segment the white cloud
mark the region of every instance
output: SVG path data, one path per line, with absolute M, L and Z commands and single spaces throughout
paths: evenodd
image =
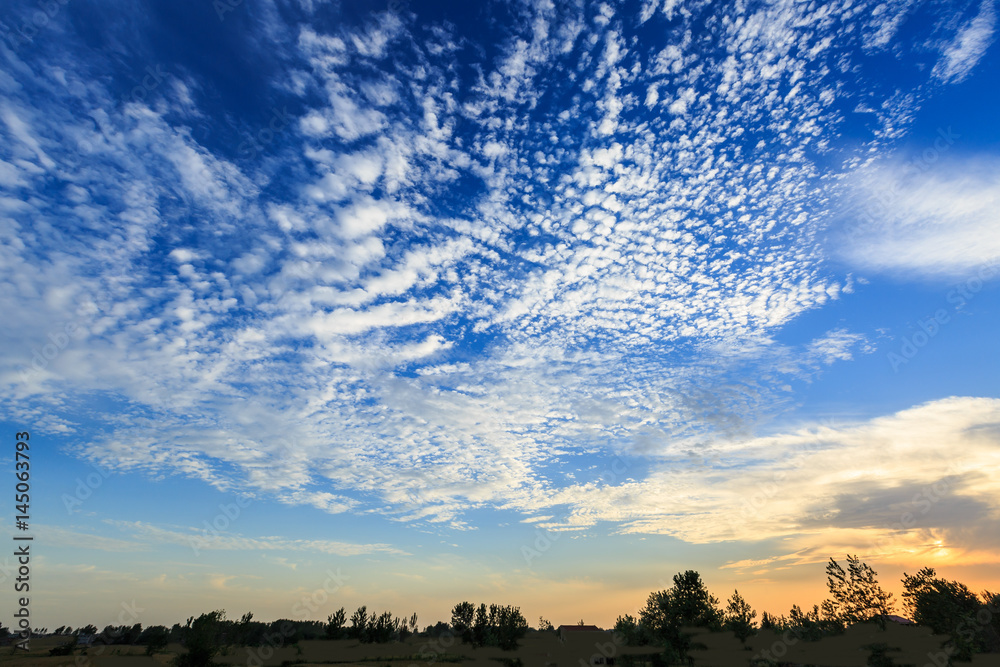
M 936 401 L 865 422 L 814 424 L 776 435 L 717 443 L 701 454 L 713 462 L 709 466 L 651 473 L 645 481 L 606 486 L 583 485 L 562 490 L 560 500 L 572 504 L 571 523 L 587 526 L 601 520 L 623 523 L 623 532 L 669 534 L 689 542 L 704 543 L 733 540 L 753 542 L 781 538 L 796 562 L 822 562 L 832 553 L 858 553 L 870 560 L 911 563 L 914 556 L 954 563 L 997 562 L 995 532 L 968 530 L 973 526 L 1000 526 L 1000 513 L 994 501 L 1000 489 L 997 482 L 1000 402 L 995 399 L 955 397 Z M 731 564 L 739 568 L 759 567 L 767 563 L 749 561 Z
M 349 206 L 338 210 L 337 217 L 342 234 L 347 238 L 352 239 L 378 232 L 383 227 L 391 220 L 407 217 L 409 212 L 405 206 L 383 200 L 375 200 L 371 198 L 365 198 L 354 202 Z
M 979 270 L 1000 258 L 1000 235 L 995 233 L 1000 223 L 1000 167 L 991 159 L 950 159 L 944 158 L 930 166 L 918 160 L 908 164 L 877 165 L 860 171 L 851 177 L 851 213 L 844 232 L 837 237 L 838 253 L 859 268 L 935 276 L 959 276 Z
M 996 19 L 993 0 L 983 0 L 977 16 L 960 28 L 953 41 L 944 48 L 941 59 L 932 70 L 932 76 L 944 83 L 957 83 L 963 81 L 980 61 L 993 41 Z
M 651 486 L 679 489 L 708 484 L 690 453 L 744 435 L 784 407 L 786 383 L 850 358 L 865 340 L 857 333 L 837 329 L 795 348 L 774 343 L 777 328 L 841 295 L 840 278 L 829 275 L 813 239 L 823 207 L 825 150 L 861 100 L 851 97 L 863 10 L 785 2 L 747 12 L 738 5 L 719 5 L 718 51 L 692 36 L 698 20 L 683 4 L 667 0 L 641 9 L 649 30 L 664 30 L 663 43 L 644 45 L 610 6 L 570 8 L 528 2 L 521 22 L 504 30 L 494 61 L 462 46 L 446 25 L 415 35 L 399 16 L 356 27 L 302 30 L 275 87 L 309 106 L 274 142 L 275 158 L 233 162 L 193 138 L 187 128 L 203 118 L 196 86 L 175 87 L 173 106 L 117 105 L 91 69 L 67 67 L 61 83 L 26 75 L 3 111 L 0 178 L 38 196 L 3 199 L 0 310 L 6 312 L 1 376 L 15 416 L 56 432 L 86 433 L 73 450 L 108 465 L 152 475 L 183 474 L 225 490 L 240 486 L 333 513 L 365 511 L 464 528 L 468 511 L 489 506 L 553 516 L 555 505 L 571 505 L 576 513 L 551 524 L 579 531 L 598 520 L 626 522 L 631 530 L 665 531 L 662 511 L 637 499 Z M 982 177 L 950 197 L 946 180 L 916 183 L 900 217 L 883 234 L 906 266 L 947 266 L 968 251 L 968 239 L 992 225 L 993 185 Z M 857 151 L 879 150 L 916 106 L 876 77 L 864 84 L 866 108 L 880 109 L 876 137 Z M 582 482 L 593 460 L 613 450 L 648 458 L 612 485 Z M 61 336 L 67 319 L 79 326 L 79 335 L 33 369 L 32 351 Z M 719 537 L 690 517 L 677 533 L 694 541 Z M 891 233 L 893 225 L 932 230 L 918 244 Z M 947 223 L 958 227 L 961 243 L 950 249 L 937 237 Z M 569 464 L 579 479 L 551 475 L 552 468 Z M 108 428 L 93 436 L 82 424 L 96 420 Z M 46 190 L 55 163 L 63 185 Z M 701 499 L 691 496 L 679 510 L 693 513 Z
M 321 540 L 290 539 L 276 536 L 248 537 L 232 533 L 210 532 L 198 529 L 178 530 L 161 527 L 147 522 L 108 520 L 108 523 L 131 533 L 135 539 L 147 543 L 173 544 L 195 549 L 199 552 L 219 550 L 228 551 L 258 551 L 311 552 L 347 556 L 380 553 L 405 554 L 405 552 L 386 544 L 368 544 Z

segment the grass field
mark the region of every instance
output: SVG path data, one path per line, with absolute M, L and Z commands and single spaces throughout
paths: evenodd
M 577 667 L 594 664 L 608 664 L 600 660 L 620 658 L 627 654 L 639 655 L 654 652 L 652 647 L 628 647 L 616 644 L 611 633 L 577 632 L 562 641 L 552 633 L 532 633 L 523 639 L 517 651 L 507 652 L 494 648 L 474 648 L 446 638 L 438 640 L 416 637 L 389 644 L 361 644 L 354 640 L 307 640 L 295 645 L 272 647 L 230 647 L 215 659 L 219 665 L 246 665 L 250 667 L 278 667 L 283 664 L 312 665 L 339 665 L 344 667 L 444 667 L 455 665 L 470 667 L 502 667 L 506 661 L 519 658 L 525 667 Z M 771 631 L 763 631 L 749 639 L 745 648 L 731 633 L 693 632 L 693 640 L 702 647 L 693 650 L 694 664 L 701 667 L 746 667 L 752 658 L 768 650 L 775 661 L 796 665 L 814 665 L 818 667 L 866 667 L 871 645 L 877 643 L 887 644 L 887 653 L 898 666 L 943 667 L 940 646 L 948 637 L 931 634 L 927 628 L 891 624 L 884 632 L 873 625 L 853 626 L 843 635 L 815 642 L 797 641 L 790 635 L 785 638 Z M 3 666 L 98 667 L 165 667 L 184 649 L 178 644 L 169 645 L 165 652 L 148 657 L 141 646 L 94 646 L 76 650 L 74 656 L 53 657 L 48 655 L 49 649 L 64 643 L 66 638 L 42 638 L 31 641 L 32 650 L 27 654 L 6 649 L 0 655 Z M 977 655 L 971 663 L 956 663 L 977 667 L 1000 667 L 1000 654 Z

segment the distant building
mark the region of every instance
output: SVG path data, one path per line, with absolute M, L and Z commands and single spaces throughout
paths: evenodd
M 562 636 L 567 633 L 586 632 L 606 632 L 606 631 L 594 625 L 585 625 L 575 624 L 573 625 L 559 625 L 558 630 L 559 635 Z
M 559 639 L 565 644 L 567 638 L 572 638 L 578 641 L 587 641 L 594 637 L 604 637 L 608 632 L 594 625 L 582 625 L 576 624 L 574 625 L 560 625 L 557 629 Z
M 885 620 L 893 622 L 902 625 L 915 625 L 915 622 L 909 619 L 896 615 L 885 615 Z

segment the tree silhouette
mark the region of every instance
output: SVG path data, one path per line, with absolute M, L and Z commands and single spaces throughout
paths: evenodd
M 480 604 L 478 608 L 470 602 L 463 602 L 454 606 L 452 614 L 452 626 L 455 632 L 461 635 L 463 642 L 478 646 L 497 646 L 505 650 L 517 649 L 517 642 L 528 630 L 527 622 L 518 607 Z
M 487 606 L 483 603 L 476 609 L 472 627 L 473 645 L 482 646 L 487 643 L 488 622 L 489 620 Z
M 328 616 L 325 631 L 327 638 L 332 639 L 339 639 L 343 637 L 345 633 L 346 614 L 344 606 Z
M 785 629 L 791 630 L 796 636 L 807 641 L 816 641 L 822 638 L 824 631 L 824 624 L 821 618 L 819 605 L 814 605 L 812 610 L 804 612 L 796 603 L 790 610 L 788 619 L 784 623 Z M 841 625 L 834 622 L 834 629 L 839 630 Z
M 681 627 L 690 626 L 704 627 L 715 630 L 721 628 L 723 615 L 718 606 L 718 599 L 710 595 L 697 571 L 689 570 L 674 576 L 674 585 L 671 589 L 651 593 L 644 608 L 640 611 L 639 624 L 652 641 L 660 642 L 665 645 L 665 659 L 685 658 L 690 647 L 690 638 L 681 631 Z
M 739 640 L 745 645 L 747 639 L 755 633 L 756 629 L 754 622 L 757 614 L 735 589 L 734 593 L 728 601 L 723 620 L 723 627 L 732 631 Z
M 461 638 L 464 643 L 471 643 L 473 638 L 472 632 L 475 610 L 474 604 L 464 601 L 456 605 L 452 612 L 452 619 L 451 624 L 456 634 L 460 635 Z
M 365 641 L 369 622 L 366 606 L 361 606 L 352 614 L 351 621 L 351 627 L 349 631 L 349 636 L 363 642 Z
M 169 643 L 170 633 L 166 626 L 158 625 L 145 628 L 137 641 L 140 644 L 146 644 L 146 655 L 150 656 L 157 652 L 166 648 Z
M 774 630 L 779 628 L 779 619 L 765 611 L 762 614 L 760 627 L 764 630 Z
M 826 569 L 828 587 L 833 598 L 824 602 L 823 614 L 843 626 L 875 619 L 884 630 L 887 615 L 892 613 L 894 605 L 891 594 L 884 591 L 877 582 L 875 571 L 856 556 L 847 555 L 848 569 L 847 573 L 832 557 Z
M 203 614 L 196 619 L 189 617 L 183 632 L 184 643 L 187 652 L 178 656 L 175 661 L 176 667 L 206 667 L 214 664 L 214 658 L 220 649 L 220 632 L 222 623 L 225 619 L 225 610 L 218 610 Z
M 626 645 L 630 645 L 635 646 L 648 644 L 650 638 L 644 628 L 635 618 L 628 614 L 617 618 L 614 631 L 622 637 Z
M 902 595 L 904 613 L 916 622 L 917 610 L 917 603 L 919 598 L 931 589 L 932 582 L 935 581 L 935 568 L 925 567 L 919 570 L 915 575 L 909 575 L 904 572 L 902 581 L 904 589 Z
M 949 581 L 936 577 L 935 569 L 925 567 L 912 576 L 905 573 L 902 580 L 904 591 L 902 595 L 907 611 L 911 613 L 915 622 L 931 628 L 935 634 L 947 634 L 951 636 L 950 644 L 956 649 L 953 658 L 957 660 L 971 660 L 972 654 L 995 649 L 1000 642 L 1000 634 L 992 624 L 978 621 L 977 614 L 996 596 L 986 591 L 982 602 L 967 586 L 956 581 Z
M 504 650 L 515 650 L 518 645 L 518 641 L 527 632 L 528 624 L 518 607 L 510 606 L 491 605 L 490 612 L 490 623 L 493 629 L 493 634 L 495 645 Z

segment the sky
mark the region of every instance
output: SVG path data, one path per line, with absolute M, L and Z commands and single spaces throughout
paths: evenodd
M 421 627 L 445 619 L 460 600 L 519 605 L 530 622 L 612 624 L 685 569 L 695 569 L 723 602 L 736 588 L 758 610 L 779 614 L 823 601 L 828 558 L 859 554 L 899 598 L 901 574 L 927 566 L 976 590 L 1000 588 L 1000 217 L 1000 69 L 994 0 L 521 2 L 254 0 L 172 1 L 16 0 L 0 23 L 0 409 L 8 483 L 13 486 L 15 433 L 30 432 L 30 529 L 18 531 L 9 488 L 3 536 L 32 535 L 31 606 L 34 626 L 174 623 L 220 607 L 232 617 L 322 619 L 342 606 L 418 614 Z M 13 556 L 5 557 L 0 580 L 13 586 Z M 14 595 L 4 595 L 4 625 L 11 625 Z

